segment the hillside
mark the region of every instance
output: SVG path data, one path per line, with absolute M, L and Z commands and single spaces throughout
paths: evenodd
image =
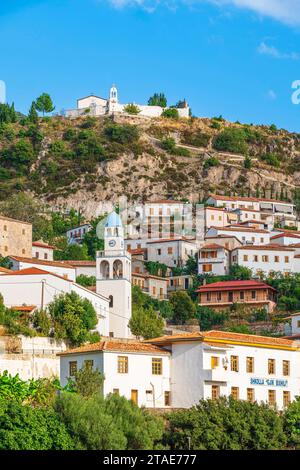
M 92 216 L 99 201 L 108 200 L 117 201 L 120 195 L 126 195 L 130 201 L 171 197 L 199 202 L 210 192 L 268 197 L 295 200 L 300 198 L 300 135 L 271 127 L 229 123 L 221 118 L 205 119 L 174 120 L 165 118 L 150 119 L 127 115 L 120 115 L 113 118 L 94 118 L 88 117 L 71 120 L 62 117 L 40 118 L 38 124 L 33 124 L 24 119 L 16 123 L 2 124 L 0 128 L 0 201 L 17 191 L 28 191 L 51 206 L 62 206 L 80 209 L 88 217 Z

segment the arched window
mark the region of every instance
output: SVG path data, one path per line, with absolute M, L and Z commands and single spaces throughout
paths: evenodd
M 110 277 L 109 274 L 109 265 L 108 261 L 104 260 L 103 260 L 100 265 L 100 274 L 102 279 L 108 279 Z
M 113 278 L 115 279 L 119 279 L 123 277 L 123 265 L 122 261 L 118 260 L 115 260 L 113 264 Z

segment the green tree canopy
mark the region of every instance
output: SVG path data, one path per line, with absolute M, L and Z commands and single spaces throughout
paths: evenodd
M 171 294 L 169 301 L 172 306 L 173 310 L 173 316 L 172 321 L 176 324 L 184 324 L 190 319 L 195 317 L 196 307 L 194 303 L 186 291 L 178 291 Z
M 35 104 L 36 110 L 44 114 L 47 113 L 53 112 L 55 108 L 55 107 L 49 94 L 47 93 L 43 93 L 43 94 L 39 96 L 36 100 Z
M 148 105 L 151 106 L 159 106 L 163 108 L 165 108 L 167 105 L 167 99 L 164 93 L 153 93 L 155 94 L 151 96 L 148 101 Z

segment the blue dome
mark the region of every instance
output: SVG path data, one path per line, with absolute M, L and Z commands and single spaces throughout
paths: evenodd
M 108 215 L 108 216 L 106 220 L 105 227 L 123 227 L 123 225 L 120 217 L 115 211 Z

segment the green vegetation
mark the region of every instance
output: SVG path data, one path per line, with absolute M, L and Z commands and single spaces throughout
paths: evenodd
M 213 140 L 213 146 L 215 150 L 242 154 L 246 154 L 248 150 L 248 146 L 246 141 L 247 137 L 245 132 L 243 129 L 235 128 L 226 128 L 217 135 Z
M 189 150 L 182 147 L 177 147 L 176 144 L 175 140 L 172 138 L 164 138 L 161 143 L 161 147 L 167 152 L 173 155 L 184 156 L 189 156 L 190 154 Z
M 49 94 L 45 93 L 42 94 L 42 95 L 37 98 L 35 102 L 35 106 L 36 110 L 44 114 L 45 116 L 45 113 L 50 113 L 54 111 L 55 107 Z
M 284 431 L 283 420 L 277 413 L 266 405 L 260 405 L 238 400 L 222 398 L 218 400 L 201 400 L 198 405 L 188 410 L 174 412 L 168 415 L 168 425 L 162 442 L 173 450 L 187 448 L 188 439 L 193 450 L 273 450 L 285 449 L 287 442 L 287 438 Z
M 124 107 L 124 111 L 128 113 L 129 114 L 135 115 L 139 114 L 141 110 L 140 109 L 138 106 L 133 103 L 130 103 Z
M 219 158 L 212 156 L 208 158 L 207 158 L 204 163 L 203 168 L 207 170 L 208 169 L 214 167 L 218 167 L 220 164 Z
M 146 269 L 149 273 L 150 274 L 154 276 L 160 276 L 165 277 L 168 269 L 167 265 L 166 265 L 162 263 L 151 261 L 146 261 L 145 263 L 145 267 Z
M 179 119 L 179 114 L 177 109 L 175 108 L 166 108 L 162 113 L 162 117 L 168 118 L 171 119 L 175 119 L 175 120 Z
M 11 106 L 8 104 L 4 104 L 0 103 L 0 125 L 2 125 L 4 123 L 15 123 L 17 120 L 17 114 L 15 110 L 14 104 L 13 102 Z
M 196 313 L 196 307 L 194 303 L 186 291 L 178 291 L 171 294 L 169 301 L 172 307 L 173 313 L 171 321 L 175 324 L 183 324 L 187 322 L 187 320 L 194 318 Z
M 141 337 L 148 339 L 156 337 L 161 336 L 163 332 L 164 322 L 161 316 L 159 311 L 155 308 L 155 304 L 152 300 L 148 295 L 143 293 L 139 287 L 133 285 L 132 292 L 132 316 L 130 320 L 129 325 L 132 333 L 137 337 Z
M 73 391 L 86 398 L 89 398 L 98 394 L 103 394 L 103 386 L 104 378 L 103 374 L 99 372 L 99 370 L 95 370 L 86 363 L 85 363 L 84 367 L 76 371 L 73 378 L 69 382 L 68 387 Z
M 273 166 L 276 168 L 280 167 L 280 160 L 279 160 L 277 155 L 273 153 L 266 153 L 261 156 L 261 160 L 265 162 L 271 166 Z
M 94 276 L 89 276 L 82 274 L 76 277 L 76 283 L 81 285 L 84 287 L 91 287 L 96 285 L 96 277 Z
M 165 108 L 167 105 L 167 99 L 164 94 L 165 93 L 154 93 L 154 95 L 149 98 L 148 103 L 149 106 L 159 106 L 163 108 Z

